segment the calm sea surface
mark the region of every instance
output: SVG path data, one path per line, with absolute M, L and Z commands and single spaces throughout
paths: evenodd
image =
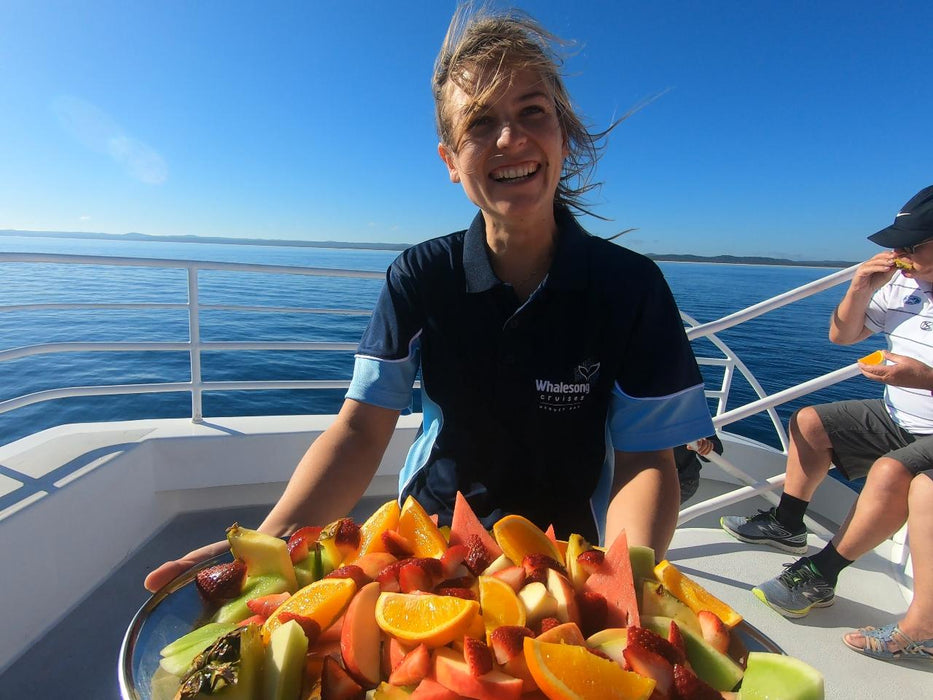
M 827 338 L 828 318 L 846 288 L 842 286 L 719 335 L 734 350 L 770 393 L 841 367 L 883 345 L 878 337 L 847 348 L 832 345 Z M 76 302 L 177 302 L 185 300 L 185 271 L 0 263 L 0 305 Z M 1 252 L 36 252 L 261 263 L 383 271 L 398 253 L 382 251 L 212 244 L 109 241 L 1 236 Z M 0 401 L 38 391 L 62 387 L 190 380 L 188 357 L 184 352 L 96 352 L 71 354 L 51 354 L 0 362 Z M 189 338 L 185 310 L 125 311 L 0 311 L 0 350 L 42 343 L 90 341 L 185 341 Z M 681 308 L 700 322 L 708 322 L 836 271 L 831 269 L 682 263 L 660 263 Z M 381 281 L 201 271 L 200 284 L 201 303 L 370 309 L 378 293 Z M 75 422 L 190 416 L 190 396 L 180 393 L 59 399 L 0 414 L 0 445 L 54 425 Z M 206 310 L 202 314 L 202 340 L 317 340 L 358 341 L 367 317 L 296 313 L 278 315 Z M 203 380 L 346 379 L 352 368 L 352 353 L 278 352 L 204 353 Z M 247 391 L 204 395 L 204 416 L 286 414 L 337 411 L 343 391 Z M 779 408 L 784 423 L 794 408 L 819 401 L 880 396 L 880 386 L 858 377 Z M 764 418 L 754 416 L 728 429 L 776 445 Z M 755 398 L 745 381 L 736 378 L 731 409 Z M 708 386 L 719 385 L 722 370 L 703 369 Z M 711 354 L 707 340 L 695 344 L 697 355 Z

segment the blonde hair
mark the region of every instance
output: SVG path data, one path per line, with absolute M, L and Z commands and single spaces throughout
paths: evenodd
M 434 67 L 433 82 L 437 132 L 442 143 L 456 151 L 463 136 L 464 127 L 455 130 L 452 115 L 446 110 L 450 89 L 454 85 L 473 97 L 470 110 L 479 111 L 498 91 L 507 86 L 515 71 L 529 70 L 538 74 L 555 100 L 557 117 L 568 148 L 554 202 L 590 214 L 582 197 L 600 184 L 590 181 L 603 148 L 605 136 L 622 120 L 614 121 L 605 131 L 593 133 L 588 130 L 574 109 L 560 73 L 563 59 L 556 47 L 568 44 L 546 30 L 530 16 L 515 10 L 496 14 L 485 8 L 474 9 L 471 3 L 459 6 L 452 19 Z M 466 124 L 470 120 L 462 119 L 459 124 Z

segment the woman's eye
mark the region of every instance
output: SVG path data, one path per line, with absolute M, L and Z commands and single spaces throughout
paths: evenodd
M 475 130 L 484 128 L 490 126 L 492 123 L 492 118 L 487 115 L 482 115 L 475 118 L 469 123 L 468 128 L 471 130 Z

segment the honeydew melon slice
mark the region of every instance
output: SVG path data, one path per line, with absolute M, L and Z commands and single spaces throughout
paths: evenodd
M 824 682 L 823 675 L 813 667 L 795 658 L 779 654 L 763 652 L 749 652 L 746 671 L 738 695 L 738 700 L 765 700 L 778 697 L 784 700 L 824 700 Z
M 308 640 L 300 625 L 294 620 L 290 620 L 273 630 L 265 650 L 264 690 L 263 697 L 267 700 L 298 700 L 301 688 L 305 656 L 308 649 Z
M 687 657 L 696 675 L 718 691 L 732 691 L 743 677 L 743 669 L 728 656 L 715 649 L 699 635 L 688 627 L 680 626 L 685 645 Z M 662 616 L 645 616 L 641 618 L 642 626 L 648 628 L 666 639 L 670 626 L 671 618 Z
M 247 601 L 261 596 L 285 592 L 288 590 L 289 586 L 286 580 L 276 575 L 267 575 L 248 578 L 243 591 L 238 597 L 224 604 L 218 609 L 213 618 L 215 622 L 226 623 L 230 622 L 237 623 L 248 618 L 253 614 L 247 606 Z
M 160 665 L 164 671 L 176 676 L 182 676 L 187 671 L 195 657 L 202 653 L 222 636 L 236 628 L 234 623 L 209 623 L 195 629 L 166 646 L 160 652 Z

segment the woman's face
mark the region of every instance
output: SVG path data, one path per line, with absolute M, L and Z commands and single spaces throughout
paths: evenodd
M 557 115 L 554 98 L 537 73 L 525 70 L 513 72 L 512 81 L 496 94 L 489 104 L 480 105 L 478 110 L 472 110 L 472 97 L 455 85 L 450 88 L 446 108 L 451 117 L 453 134 L 463 134 L 456 146 L 439 145 L 439 152 L 448 168 L 451 181 L 462 185 L 469 199 L 483 211 L 487 218 L 502 223 L 519 223 L 543 217 L 553 220 L 553 203 L 567 149 L 565 139 Z

